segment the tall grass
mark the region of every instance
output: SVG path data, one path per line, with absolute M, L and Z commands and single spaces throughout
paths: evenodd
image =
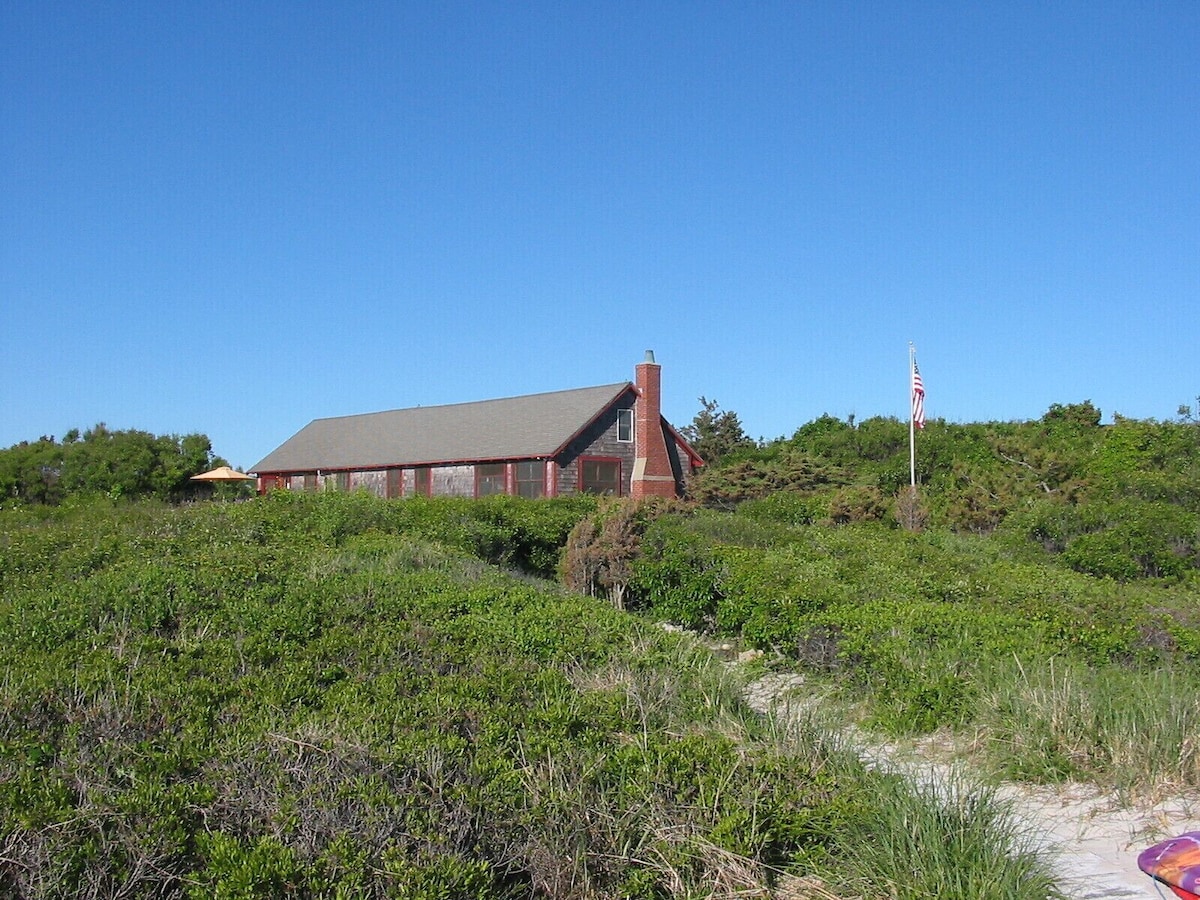
M 984 897 L 1005 900 L 1021 898 L 1062 898 L 1050 860 L 1044 852 L 1046 837 L 1018 816 L 1011 803 L 965 766 L 920 763 L 906 757 L 892 758 L 863 744 L 863 736 L 836 717 L 837 701 L 813 705 L 788 703 L 766 719 L 775 743 L 788 745 L 799 758 L 816 761 L 833 780 L 860 785 L 868 792 L 869 815 L 849 817 L 835 826 L 836 843 L 829 851 L 839 870 L 817 868 L 844 897 L 886 897 L 892 900 L 965 900 Z
M 1098 668 L 1056 658 L 1034 665 L 1011 658 L 998 660 L 981 669 L 978 690 L 978 728 L 992 766 L 1002 775 L 1040 781 L 1071 779 L 1089 780 L 1139 799 L 1155 800 L 1200 786 L 1200 675 L 1193 668 L 1175 665 L 1148 671 L 1131 670 L 1115 665 Z
M 866 820 L 862 827 L 846 837 L 844 852 L 856 873 L 849 885 L 869 896 L 882 894 L 896 900 L 965 900 L 982 897 L 1006 900 L 1028 897 L 1061 898 L 1051 870 L 1037 852 L 1036 835 L 1024 831 L 1008 806 L 988 789 L 965 782 L 919 786 L 898 778 L 882 779 L 877 788 L 878 818 Z
M 949 641 L 937 647 L 907 646 L 907 654 L 892 661 L 886 673 L 864 683 L 843 677 L 831 679 L 810 675 L 814 681 L 825 680 L 828 703 L 844 721 L 851 718 L 896 737 L 940 731 L 957 734 L 956 745 L 995 777 L 1039 783 L 1082 781 L 1119 794 L 1129 802 L 1154 802 L 1200 790 L 1200 671 L 1179 663 L 1166 663 L 1155 669 L 1135 669 L 1117 662 L 1099 666 L 1060 657 L 1025 659 L 1012 655 L 989 658 Z

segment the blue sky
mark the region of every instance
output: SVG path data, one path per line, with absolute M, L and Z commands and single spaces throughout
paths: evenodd
M 691 422 L 702 394 L 737 412 L 751 437 L 782 436 L 821 414 L 907 417 L 908 341 L 916 342 L 930 416 L 959 421 L 1037 419 L 1050 404 L 1093 401 L 1104 413 L 1165 420 L 1200 393 L 1200 2 L 933 3 L 851 2 L 350 3 L 62 3 L 9 0 L 0 18 L 0 447 L 93 425 L 211 436 L 215 452 L 247 468 L 313 418 L 596 385 L 628 379 L 647 348 L 663 366 L 664 413 L 679 426 Z

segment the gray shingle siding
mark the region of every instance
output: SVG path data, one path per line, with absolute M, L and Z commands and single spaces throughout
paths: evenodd
M 628 496 L 635 455 L 635 446 L 632 440 L 624 442 L 617 440 L 617 410 L 633 408 L 635 393 L 630 389 L 624 393 L 567 446 L 557 459 L 559 464 L 557 484 L 559 494 L 577 493 L 579 485 L 579 461 L 581 457 L 596 457 L 615 458 L 621 460 L 621 490 L 623 496 Z
M 436 496 L 448 496 L 473 497 L 475 493 L 475 475 L 474 466 L 453 466 L 437 467 L 432 470 L 432 493 Z

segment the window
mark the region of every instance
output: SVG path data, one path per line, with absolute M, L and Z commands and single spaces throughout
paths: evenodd
M 613 459 L 581 458 L 579 463 L 580 469 L 580 492 L 585 493 L 620 496 L 621 474 L 621 460 Z
M 318 487 L 318 479 L 316 473 L 311 473 L 303 475 L 303 490 L 310 492 L 315 492 Z
M 386 471 L 386 497 L 391 498 L 401 497 L 403 494 L 403 470 L 399 468 L 391 468 Z
M 505 474 L 506 466 L 502 462 L 492 464 L 479 464 L 475 466 L 476 478 L 476 496 L 481 497 L 505 493 Z
M 335 474 L 336 484 L 336 489 L 341 492 L 348 492 L 350 488 L 350 473 L 347 471 L 340 471 Z
M 634 438 L 634 421 L 632 409 L 617 409 L 617 440 L 620 442 L 632 442 Z
M 427 467 L 423 467 L 414 469 L 414 494 L 421 496 L 431 496 L 431 470 Z
M 516 470 L 517 494 L 522 497 L 533 499 L 544 496 L 545 462 L 541 460 L 517 462 Z

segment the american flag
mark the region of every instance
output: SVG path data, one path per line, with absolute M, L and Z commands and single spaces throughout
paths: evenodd
M 912 405 L 912 421 L 915 427 L 921 430 L 924 426 L 925 420 L 924 405 L 925 391 L 920 373 L 914 355 L 912 365 L 912 395 L 911 399 Z

